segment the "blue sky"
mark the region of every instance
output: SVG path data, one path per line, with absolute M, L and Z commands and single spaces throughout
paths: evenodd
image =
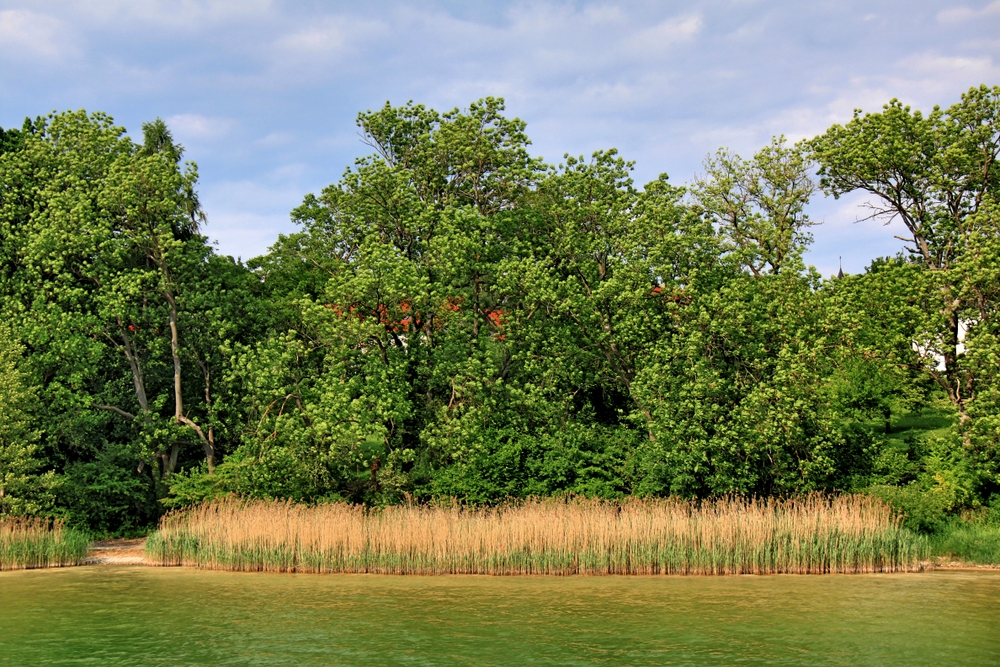
M 106 111 L 136 136 L 143 121 L 162 116 L 201 170 L 201 197 L 210 221 L 207 230 L 222 252 L 247 258 L 264 252 L 279 234 L 294 230 L 287 213 L 307 194 L 335 181 L 366 147 L 360 143 L 354 121 L 358 111 L 412 100 L 444 111 L 487 95 L 505 97 L 509 113 L 526 119 L 535 152 L 550 161 L 613 146 L 636 163 L 635 178 L 639 185 L 666 171 L 677 184 L 692 180 L 706 154 L 724 145 L 748 156 L 778 133 L 797 140 L 849 119 L 852 109 L 876 110 L 893 96 L 919 109 L 951 104 L 971 85 L 1000 83 L 1000 0 L 940 1 L 781 1 L 727 0 L 696 2 L 286 2 L 263 0 L 63 0 L 59 2 L 0 0 L 0 127 L 19 126 L 24 116 L 77 108 Z M 859 271 L 875 256 L 894 254 L 900 247 L 893 230 L 871 222 L 857 224 L 859 198 L 818 199 L 811 208 L 816 241 L 807 259 L 825 274 L 835 273 L 840 255 L 846 271 Z

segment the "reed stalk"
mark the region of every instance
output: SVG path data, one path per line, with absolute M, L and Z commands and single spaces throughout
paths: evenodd
M 27 569 L 70 566 L 82 563 L 86 557 L 89 542 L 85 535 L 65 527 L 61 521 L 35 518 L 17 517 L 0 517 L 0 570 Z
M 491 508 L 404 506 L 373 508 L 344 504 L 304 505 L 285 502 L 218 500 L 163 517 L 159 530 L 146 541 L 147 556 L 154 563 L 240 571 L 372 573 L 391 574 L 593 575 L 839 573 L 916 571 L 928 553 L 927 541 L 902 528 L 890 508 L 878 499 L 864 496 L 812 497 L 786 500 L 727 499 L 696 504 L 678 500 L 631 499 L 619 502 L 580 499 L 531 501 Z

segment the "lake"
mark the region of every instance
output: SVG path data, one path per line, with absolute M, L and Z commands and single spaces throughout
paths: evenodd
M 199 665 L 310 666 L 415 665 L 773 665 L 982 666 L 1000 664 L 1000 572 L 935 572 L 922 574 L 737 577 L 532 577 L 309 575 L 233 573 L 174 568 L 96 566 L 43 571 L 0 572 L 0 665 L 194 666 Z

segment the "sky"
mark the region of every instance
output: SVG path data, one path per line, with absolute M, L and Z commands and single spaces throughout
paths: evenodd
M 1000 85 L 1000 1 L 721 0 L 686 2 L 487 2 L 431 0 L 416 2 L 286 2 L 266 0 L 32 0 L 0 0 L 0 127 L 19 127 L 25 117 L 72 109 L 108 112 L 136 138 L 144 121 L 162 117 L 199 167 L 201 199 L 209 220 L 206 230 L 221 252 L 246 259 L 264 253 L 280 234 L 295 231 L 288 214 L 306 195 L 336 181 L 355 159 L 371 151 L 359 139 L 355 122 L 358 112 L 411 100 L 445 112 L 486 96 L 505 97 L 508 113 L 526 120 L 533 152 L 551 162 L 613 146 L 635 163 L 634 178 L 639 186 L 665 172 L 679 185 L 698 176 L 705 155 L 725 146 L 748 158 L 777 134 L 799 141 L 850 119 L 853 108 L 876 112 L 893 97 L 924 111 L 953 104 L 971 85 Z M 806 259 L 825 275 L 861 271 L 874 257 L 895 254 L 902 247 L 894 227 L 864 221 L 858 195 L 831 200 L 818 195 L 809 208 L 815 240 Z

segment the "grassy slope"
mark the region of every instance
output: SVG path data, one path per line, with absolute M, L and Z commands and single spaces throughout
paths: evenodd
M 931 535 L 931 547 L 933 555 L 976 565 L 1000 565 L 1000 526 L 957 520 Z
M 887 436 L 888 445 L 898 448 L 908 448 L 907 436 L 923 439 L 934 437 L 943 437 L 948 434 L 955 421 L 953 411 L 948 405 L 935 404 L 921 410 L 905 414 L 892 420 L 890 432 Z
M 1000 565 L 1000 513 L 993 512 L 999 516 L 991 518 L 984 515 L 971 520 L 955 517 L 941 526 L 930 535 L 930 544 L 934 556 L 977 565 Z M 905 414 L 892 420 L 890 433 L 886 435 L 887 445 L 901 454 L 909 454 L 915 442 L 925 442 L 931 438 L 947 436 L 955 422 L 954 412 L 945 401 L 938 401 L 925 409 Z

